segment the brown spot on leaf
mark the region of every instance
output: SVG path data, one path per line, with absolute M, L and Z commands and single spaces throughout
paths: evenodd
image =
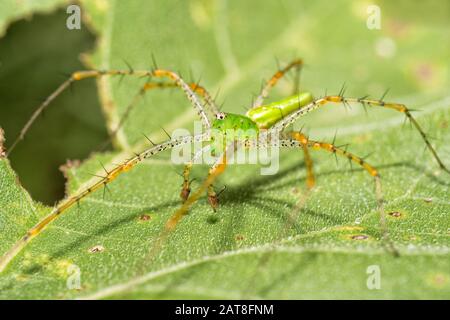
M 450 282 L 450 278 L 448 274 L 439 272 L 436 273 L 432 274 L 431 274 L 427 277 L 427 281 L 430 286 L 441 289 L 448 286 Z
M 151 220 L 151 216 L 147 214 L 144 214 L 140 216 L 139 219 L 141 221 L 147 221 Z
M 393 217 L 397 218 L 402 216 L 402 213 L 398 211 L 392 211 L 394 212 L 389 212 L 388 214 Z
M 359 235 L 355 235 L 351 236 L 351 239 L 354 240 L 365 240 L 369 238 L 367 235 L 361 234 L 357 234 Z
M 97 245 L 95 246 L 94 246 L 88 249 L 88 252 L 91 253 L 96 253 L 104 251 L 106 249 L 101 245 Z
M 387 217 L 391 219 L 404 219 L 408 217 L 408 213 L 402 210 L 393 210 L 387 213 Z

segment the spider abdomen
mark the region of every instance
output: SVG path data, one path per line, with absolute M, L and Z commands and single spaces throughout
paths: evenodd
M 313 101 L 313 95 L 309 92 L 301 92 L 301 93 L 294 95 L 282 100 L 250 109 L 246 114 L 259 128 L 263 129 L 267 129 L 269 128 L 289 114 L 307 105 Z

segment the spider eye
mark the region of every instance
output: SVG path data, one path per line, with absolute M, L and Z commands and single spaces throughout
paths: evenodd
M 225 113 L 221 112 L 217 113 L 216 117 L 218 120 L 222 120 L 225 119 Z

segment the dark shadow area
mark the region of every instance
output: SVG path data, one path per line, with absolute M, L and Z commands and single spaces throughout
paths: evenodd
M 289 214 L 294 208 L 294 204 L 285 202 L 281 200 L 268 197 L 259 197 L 260 191 L 272 189 L 264 186 L 275 183 L 284 177 L 304 169 L 304 163 L 300 162 L 280 170 L 277 174 L 269 176 L 260 176 L 255 179 L 243 183 L 226 189 L 220 200 L 222 205 L 228 205 L 245 201 L 253 206 L 261 208 L 280 219 L 295 234 L 300 234 L 304 231 L 300 227 L 299 220 L 294 222 L 289 220 Z M 65 252 L 73 250 L 81 246 L 93 236 L 103 236 L 110 232 L 124 223 L 130 222 L 146 212 L 172 208 L 174 209 L 181 205 L 181 201 L 167 201 L 138 211 L 135 211 L 114 221 L 106 222 L 102 227 L 98 229 L 91 235 L 87 235 L 76 241 L 58 250 L 52 257 L 61 257 Z M 233 225 L 239 224 L 246 212 L 236 212 L 233 216 L 231 220 L 228 220 L 228 225 L 223 227 L 219 240 L 221 250 L 215 253 L 233 249 L 234 241 Z M 302 208 L 299 213 L 318 217 L 334 225 L 339 225 L 346 222 L 331 214 L 320 213 L 308 209 Z M 283 187 L 289 186 L 294 187 L 302 187 L 305 183 L 304 178 L 296 178 L 283 183 Z M 394 169 L 399 166 L 404 166 L 411 167 L 419 171 L 424 169 L 402 163 L 395 163 L 389 165 L 379 166 L 379 168 L 390 168 Z M 337 169 L 317 174 L 317 178 L 326 176 L 344 171 Z M 281 205 L 285 205 L 285 210 L 281 211 L 277 209 Z M 206 201 L 202 197 L 199 201 Z M 214 214 L 220 214 L 220 207 L 219 212 Z
M 375 166 L 378 169 L 387 169 L 393 168 L 404 167 L 412 169 L 417 171 L 417 174 L 424 173 L 426 177 L 430 179 L 436 183 L 443 186 L 450 186 L 450 183 L 446 182 L 442 178 L 438 177 L 431 172 L 424 166 L 420 166 L 402 161 L 403 162 L 397 162 L 390 164 Z M 325 176 L 333 174 L 342 173 L 353 172 L 368 172 L 360 167 L 356 167 L 350 168 L 348 169 L 341 169 L 337 168 L 333 170 L 328 171 L 316 176 L 316 178 L 320 176 Z M 295 186 L 295 183 L 301 180 L 296 179 L 291 179 L 281 184 L 273 185 L 270 187 L 262 189 L 267 191 L 282 188 L 288 186 Z M 370 175 L 366 176 L 371 179 Z M 383 182 L 383 176 L 382 178 L 382 184 Z
M 293 203 L 287 203 L 281 200 L 268 197 L 261 197 L 260 193 L 266 186 L 282 179 L 286 176 L 292 175 L 298 171 L 304 169 L 304 163 L 300 162 L 287 167 L 283 168 L 274 175 L 262 175 L 238 185 L 227 188 L 221 196 L 220 201 L 221 205 L 246 202 L 252 206 L 258 208 L 263 208 L 267 213 L 276 217 L 284 224 L 289 224 L 291 228 L 295 230 L 295 233 L 301 233 L 300 226 L 297 222 L 289 223 L 289 214 L 293 207 Z M 245 214 L 246 213 L 241 211 L 235 213 L 221 233 L 221 245 L 222 251 L 227 250 L 231 250 L 235 245 L 233 225 L 239 225 Z M 292 182 L 292 186 L 298 186 L 302 187 L 305 182 L 301 179 L 296 179 L 296 182 Z M 279 211 L 280 203 L 286 210 Z M 308 211 L 307 214 L 315 214 Z
M 8 29 L 6 34 L 0 41 L 0 125 L 5 131 L 7 148 L 11 145 L 33 112 L 43 100 L 51 94 L 73 71 L 86 68 L 80 61 L 80 54 L 92 51 L 95 45 L 95 38 L 83 24 L 80 30 L 69 30 L 66 26 L 67 15 L 64 10 L 47 15 L 36 15 L 28 20 L 21 20 L 12 24 Z M 64 186 L 65 180 L 59 167 L 69 159 L 85 159 L 101 143 L 107 139 L 107 133 L 97 94 L 95 80 L 87 80 L 76 83 L 53 102 L 43 116 L 39 117 L 33 125 L 23 141 L 19 143 L 9 157 L 13 168 L 17 172 L 21 182 L 34 199 L 50 205 L 64 196 Z

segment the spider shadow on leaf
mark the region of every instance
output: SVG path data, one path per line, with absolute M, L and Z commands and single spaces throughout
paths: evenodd
M 239 184 L 228 187 L 221 197 L 221 206 L 227 206 L 239 204 L 245 201 L 254 207 L 262 208 L 270 214 L 277 217 L 284 223 L 288 221 L 288 212 L 294 208 L 295 202 L 288 203 L 282 200 L 271 197 L 264 197 L 260 196 L 260 192 L 285 187 L 290 187 L 303 186 L 305 177 L 293 178 L 278 184 L 276 182 L 300 170 L 304 169 L 304 162 L 299 162 L 291 165 L 279 171 L 277 174 L 268 176 L 259 176 L 255 179 L 245 181 Z M 168 208 L 175 208 L 179 205 L 179 201 L 170 201 L 138 211 L 133 212 L 112 222 L 109 222 L 95 231 L 61 247 L 51 255 L 51 259 L 59 258 L 63 256 L 68 252 L 79 249 L 93 237 L 98 237 L 106 235 L 123 224 L 132 221 L 142 214 L 149 211 L 157 211 Z M 220 248 L 217 253 L 234 249 L 236 244 L 234 237 L 235 231 L 235 226 L 242 223 L 245 212 L 239 211 L 232 215 L 231 219 L 227 219 L 227 224 L 221 227 L 220 244 L 216 247 Z M 339 225 L 346 222 L 331 214 L 319 213 L 302 207 L 301 214 L 313 215 L 335 225 Z M 379 166 L 377 168 L 389 168 L 403 166 L 411 168 L 420 172 L 425 169 L 417 165 L 401 162 L 391 164 Z M 46 266 L 35 263 L 23 270 L 24 274 L 35 274 L 41 271 Z M 317 178 L 337 173 L 341 173 L 345 170 L 337 169 L 316 174 Z M 295 221 L 290 227 L 295 230 L 296 234 L 302 233 L 299 221 Z M 445 183 L 432 174 L 425 171 L 428 177 L 438 183 L 445 184 Z M 286 212 L 277 209 L 281 204 L 286 208 Z M 362 171 L 355 168 L 354 171 Z M 215 214 L 220 214 L 220 210 Z
M 295 202 L 290 202 L 265 196 L 259 196 L 260 192 L 292 187 L 301 186 L 305 181 L 304 177 L 298 177 L 289 179 L 277 184 L 276 182 L 281 180 L 285 177 L 293 174 L 297 171 L 304 169 L 304 163 L 295 164 L 283 169 L 273 176 L 261 176 L 250 181 L 246 181 L 238 185 L 229 187 L 223 195 L 221 201 L 223 206 L 238 204 L 245 201 L 255 208 L 262 208 L 267 212 L 283 220 L 284 223 L 289 223 L 289 212 L 295 208 Z M 237 211 L 228 222 L 228 226 L 223 229 L 221 237 L 222 245 L 222 250 L 231 250 L 235 247 L 235 242 L 233 237 L 235 226 L 242 222 L 245 212 L 241 211 Z M 300 215 L 305 214 L 319 218 L 331 225 L 342 225 L 349 222 L 335 215 L 319 212 L 305 208 L 300 208 Z M 378 168 L 383 169 L 397 168 L 402 166 L 414 169 L 419 173 L 423 172 L 424 168 L 403 162 L 395 163 L 378 166 Z M 301 222 L 297 217 L 296 221 L 287 224 L 290 230 L 284 230 L 285 233 L 294 230 L 294 236 L 303 233 L 300 226 Z M 315 177 L 322 178 L 331 175 L 346 172 L 345 169 L 337 169 L 318 173 Z M 375 238 L 378 234 L 379 230 L 368 226 L 366 232 Z M 430 173 L 425 173 L 428 177 L 438 183 L 444 183 Z M 279 211 L 280 204 L 286 208 L 286 210 Z M 362 172 L 362 169 L 356 168 L 351 171 Z
M 289 220 L 289 212 L 295 207 L 295 198 L 290 202 L 272 197 L 261 196 L 260 193 L 266 190 L 265 186 L 273 184 L 289 175 L 293 175 L 304 168 L 304 163 L 300 162 L 289 166 L 280 170 L 274 175 L 261 175 L 251 180 L 246 180 L 239 184 L 235 185 L 229 186 L 221 196 L 221 206 L 234 206 L 244 203 L 248 204 L 256 209 L 262 209 L 269 214 L 276 217 L 284 226 Z M 235 246 L 234 235 L 236 231 L 234 226 L 237 226 L 243 223 L 245 211 L 241 210 L 237 210 L 233 213 L 231 218 L 227 219 L 227 226 L 222 228 L 221 239 L 221 250 L 232 250 Z M 306 209 L 302 209 L 302 213 L 310 215 L 315 215 L 324 219 L 333 220 L 334 217 L 319 213 Z M 305 177 L 299 177 L 290 183 L 291 186 L 300 186 L 304 183 Z M 300 226 L 298 221 L 294 221 L 291 227 L 296 230 L 296 234 L 300 232 Z M 220 215 L 220 208 L 216 214 Z M 285 210 L 279 210 L 281 206 Z M 338 221 L 333 222 L 338 223 Z

